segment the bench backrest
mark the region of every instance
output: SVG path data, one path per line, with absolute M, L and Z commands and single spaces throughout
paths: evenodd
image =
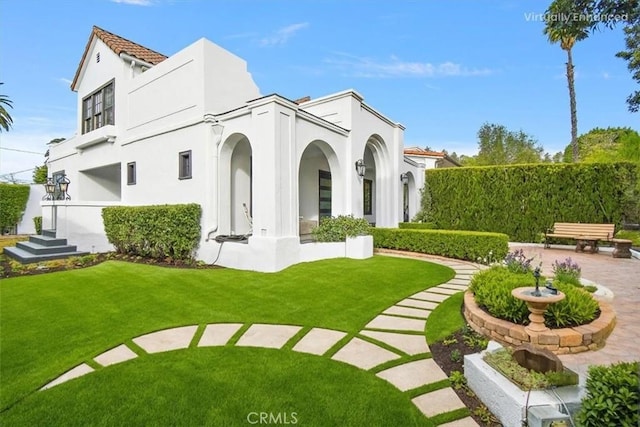
M 554 224 L 553 231 L 554 234 L 558 234 L 577 237 L 580 236 L 591 236 L 603 239 L 612 239 L 614 234 L 615 226 L 614 224 L 602 224 L 580 223 L 565 223 L 559 222 Z

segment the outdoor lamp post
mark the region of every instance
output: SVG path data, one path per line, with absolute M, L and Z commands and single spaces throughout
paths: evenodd
M 358 159 L 355 163 L 355 168 L 357 173 L 359 177 L 364 177 L 366 172 L 366 165 L 362 159 Z

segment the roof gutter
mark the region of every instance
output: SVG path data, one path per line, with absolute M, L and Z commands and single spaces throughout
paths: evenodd
M 135 64 L 149 68 L 153 67 L 153 64 L 147 62 L 123 52 L 119 54 L 119 55 L 121 59 L 131 62 L 133 64 Z

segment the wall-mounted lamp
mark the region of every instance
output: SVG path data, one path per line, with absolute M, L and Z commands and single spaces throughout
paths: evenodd
M 400 179 L 402 183 L 403 184 L 407 185 L 409 181 L 409 177 L 408 173 L 403 173 L 400 175 Z
M 366 165 L 362 159 L 358 159 L 355 163 L 355 168 L 357 173 L 359 177 L 364 177 L 366 172 Z

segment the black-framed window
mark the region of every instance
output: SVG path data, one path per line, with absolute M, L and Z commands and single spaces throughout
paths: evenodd
M 105 125 L 113 125 L 115 121 L 114 82 L 113 80 L 90 95 L 83 99 L 82 106 L 82 135 Z
M 327 217 L 331 217 L 332 213 L 332 190 L 331 173 L 328 171 L 319 170 L 319 219 Z
M 189 150 L 185 151 L 179 153 L 179 176 L 178 174 L 179 179 L 188 179 L 192 178 L 192 152 L 193 151 Z
M 135 185 L 136 183 L 136 162 L 131 162 L 127 163 L 127 185 Z
M 364 215 L 372 215 L 373 186 L 373 181 L 369 179 L 363 179 L 363 195 Z

